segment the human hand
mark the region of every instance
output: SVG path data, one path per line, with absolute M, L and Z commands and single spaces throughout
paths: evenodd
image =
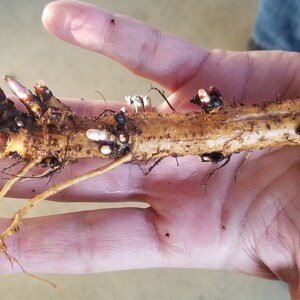
M 209 182 L 206 196 L 201 186 L 211 168 L 210 164 L 203 163 L 196 157 L 179 158 L 179 168 L 173 158 L 165 159 L 146 177 L 136 165 L 125 165 L 104 175 L 67 189 L 56 196 L 56 200 L 71 201 L 118 201 L 139 200 L 149 204 L 149 209 L 133 208 L 99 210 L 25 220 L 22 231 L 7 241 L 8 249 L 14 249 L 14 256 L 21 257 L 25 268 L 32 272 L 74 272 L 79 273 L 151 267 L 182 267 L 233 270 L 269 278 L 278 278 L 289 283 L 292 295 L 297 295 L 298 283 L 298 259 L 297 249 L 300 226 L 297 215 L 299 186 L 299 160 L 297 154 L 299 149 L 295 147 L 270 152 L 257 151 L 242 165 L 236 185 L 234 178 L 243 155 L 235 155 L 227 166 L 213 175 Z M 248 103 L 279 98 L 284 99 L 300 95 L 300 67 L 299 54 L 283 52 L 238 53 L 219 50 L 205 50 L 122 16 L 115 15 L 85 3 L 66 1 L 59 1 L 49 5 L 44 12 L 43 21 L 47 29 L 53 34 L 69 42 L 111 57 L 137 74 L 160 84 L 172 93 L 170 97 L 173 106 L 179 111 L 196 110 L 188 101 L 199 88 L 216 85 L 225 99 L 233 99 L 237 102 Z M 86 161 L 66 167 L 62 173 L 54 176 L 48 187 L 74 174 L 95 167 L 95 160 Z M 30 197 L 33 186 L 39 192 L 36 181 L 26 181 L 17 185 L 10 195 L 17 197 Z M 90 106 L 88 114 L 95 113 L 94 108 Z M 169 108 L 164 104 L 158 109 L 165 110 Z

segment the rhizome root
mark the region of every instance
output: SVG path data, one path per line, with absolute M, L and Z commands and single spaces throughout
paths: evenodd
M 4 240 L 19 230 L 23 218 L 34 205 L 81 181 L 104 173 L 124 163 L 154 159 L 158 161 L 167 156 L 178 157 L 188 155 L 198 155 L 203 162 L 219 163 L 226 164 L 234 153 L 272 147 L 293 146 L 300 144 L 300 98 L 279 102 L 266 102 L 249 106 L 236 106 L 227 104 L 222 98 L 220 93 L 214 86 L 208 90 L 200 89 L 191 102 L 198 106 L 198 111 L 183 113 L 178 112 L 168 103 L 172 109 L 171 113 L 152 112 L 150 97 L 136 95 L 126 97 L 127 102 L 133 105 L 135 112 L 130 113 L 123 109 L 117 112 L 107 111 L 97 117 L 80 118 L 67 106 L 54 96 L 41 80 L 35 85 L 33 93 L 9 76 L 3 77 L 13 92 L 25 107 L 27 111 L 23 112 L 17 109 L 13 101 L 7 97 L 0 88 L 0 159 L 13 158 L 26 162 L 23 168 L 15 175 L 10 178 L 0 192 L 0 200 L 4 197 L 17 181 L 23 179 L 32 167 L 46 168 L 45 175 L 53 175 L 69 164 L 74 163 L 80 158 L 91 157 L 109 158 L 113 160 L 109 164 L 73 178 L 59 183 L 46 190 L 30 200 L 14 214 L 11 225 L 0 236 L 0 249 L 10 260 L 19 263 L 16 259 L 10 257 Z M 206 184 L 214 171 L 209 174 Z

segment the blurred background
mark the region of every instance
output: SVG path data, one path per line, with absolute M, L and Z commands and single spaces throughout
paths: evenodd
M 39 79 L 43 79 L 56 95 L 61 96 L 99 99 L 98 90 L 108 99 L 122 101 L 125 95 L 136 94 L 146 94 L 150 86 L 149 81 L 131 74 L 121 66 L 107 58 L 65 43 L 49 35 L 43 28 L 40 20 L 44 6 L 50 1 L 43 0 L 1 0 L 0 5 L 0 75 L 11 74 L 29 88 Z M 59 285 L 59 290 L 55 290 L 50 287 L 23 274 L 11 275 L 0 275 L 0 294 L 3 299 L 128 299 L 134 300 L 141 299 L 173 299 L 209 300 L 226 299 L 236 300 L 289 299 L 285 285 L 275 281 L 269 281 L 241 275 L 223 272 L 192 270 L 159 270 L 143 270 L 81 275 L 46 275 L 45 277 Z M 246 50 L 247 43 L 250 38 L 255 16 L 258 0 L 205 0 L 187 0 L 183 1 L 165 0 L 140 1 L 130 0 L 95 0 L 90 2 L 111 10 L 137 19 L 162 30 L 209 49 L 218 48 L 241 51 Z M 31 215 L 51 214 L 93 208 L 94 203 L 82 204 L 42 203 L 34 209 Z M 9 216 L 20 207 L 20 201 L 6 199 L 1 206 L 1 216 Z

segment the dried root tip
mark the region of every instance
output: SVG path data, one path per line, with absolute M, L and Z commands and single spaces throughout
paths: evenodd
M 154 90 L 158 92 L 162 97 L 169 107 L 173 112 L 176 112 L 176 110 L 171 104 L 165 95 L 164 91 L 162 91 L 155 87 L 151 85 L 151 90 L 150 88 L 149 92 L 152 90 Z
M 17 81 L 10 76 L 6 75 L 3 78 L 8 84 L 11 90 L 20 100 L 26 107 L 26 108 L 38 118 L 40 118 L 46 110 L 47 109 L 45 105 L 27 89 Z
M 217 88 L 213 86 L 211 86 L 208 91 L 204 89 L 199 89 L 198 94 L 191 99 L 190 102 L 200 107 L 204 112 L 209 113 L 213 113 L 218 112 L 220 108 L 224 105 L 221 95 Z

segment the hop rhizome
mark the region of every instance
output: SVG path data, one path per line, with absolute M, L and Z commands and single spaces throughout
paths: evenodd
M 300 145 L 300 98 L 282 101 L 264 102 L 250 106 L 230 105 L 223 100 L 219 91 L 214 86 L 207 90 L 202 89 L 190 100 L 198 110 L 185 113 L 177 112 L 172 107 L 172 112 L 152 112 L 149 96 L 130 96 L 126 98 L 135 108 L 135 112 L 127 112 L 125 108 L 118 111 L 105 110 L 98 117 L 79 117 L 66 105 L 56 98 L 41 80 L 34 87 L 34 94 L 8 75 L 4 77 L 13 92 L 26 108 L 27 112 L 19 111 L 13 103 L 0 88 L 0 159 L 15 158 L 25 163 L 22 169 L 5 184 L 0 193 L 0 199 L 6 194 L 16 181 L 21 180 L 34 165 L 45 169 L 44 176 L 52 175 L 71 163 L 75 163 L 78 159 L 99 157 L 113 159 L 109 164 L 57 184 L 31 199 L 14 216 L 11 224 L 0 236 L 0 250 L 9 257 L 4 240 L 16 232 L 23 217 L 38 202 L 44 200 L 64 189 L 86 179 L 106 172 L 124 163 L 136 161 L 160 160 L 168 156 L 176 157 L 190 155 L 197 155 L 205 162 L 219 163 L 224 161 L 228 162 L 231 155 L 243 151 L 275 147 Z

